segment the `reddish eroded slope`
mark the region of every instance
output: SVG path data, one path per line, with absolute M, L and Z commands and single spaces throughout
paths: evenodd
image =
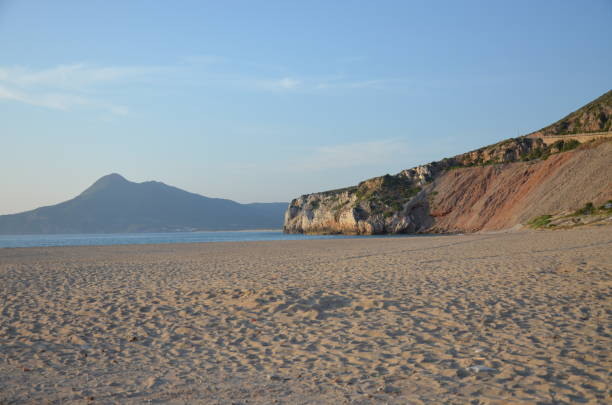
M 553 155 L 549 159 L 529 162 L 519 162 L 501 165 L 465 168 L 452 170 L 440 176 L 435 181 L 430 200 L 430 213 L 435 219 L 434 224 L 430 230 L 440 232 L 470 232 L 482 230 L 496 230 L 510 228 L 518 224 L 524 224 L 533 218 L 541 215 L 577 209 L 589 201 L 599 205 L 612 198 L 612 142 L 607 141 L 585 146 L 577 150 Z

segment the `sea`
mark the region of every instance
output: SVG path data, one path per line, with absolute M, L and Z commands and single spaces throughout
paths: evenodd
M 62 246 L 89 246 L 112 245 L 142 244 L 200 243 L 205 242 L 240 242 L 263 241 L 298 240 L 335 239 L 371 238 L 371 236 L 285 234 L 279 230 L 262 231 L 227 231 L 148 233 L 97 234 L 60 234 L 38 235 L 0 235 L 0 248 Z M 407 237 L 405 235 L 386 235 L 385 238 Z

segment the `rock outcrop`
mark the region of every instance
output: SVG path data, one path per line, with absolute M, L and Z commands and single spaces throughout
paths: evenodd
M 305 195 L 291 201 L 285 214 L 284 231 L 288 233 L 366 234 L 441 232 L 468 232 L 509 228 L 526 222 L 539 215 L 566 210 L 574 210 L 588 202 L 601 204 L 612 198 L 612 143 L 610 138 L 583 144 L 569 137 L 548 144 L 539 137 L 525 136 L 507 140 L 450 158 L 405 170 L 395 175 L 387 175 L 366 180 L 353 187 Z M 612 101 L 609 92 L 584 108 L 591 111 L 596 107 L 605 112 Z M 581 117 L 586 116 L 579 110 L 573 115 Z
M 426 195 L 421 188 L 409 178 L 403 175 L 390 176 L 390 175 L 364 181 L 357 186 L 345 189 L 305 195 L 291 202 L 286 212 L 284 230 L 289 233 L 364 234 L 405 233 L 422 231 L 422 222 L 419 218 L 427 214 L 424 207 Z

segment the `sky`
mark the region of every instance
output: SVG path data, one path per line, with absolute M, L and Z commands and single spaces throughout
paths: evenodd
M 287 202 L 303 194 L 353 185 L 359 181 L 447 157 L 545 127 L 612 88 L 612 0 L 470 1 L 192 1 L 0 0 L 0 214 L 15 213 L 71 199 L 103 175 L 115 172 L 135 182 L 155 180 L 210 197 L 228 198 L 241 202 Z

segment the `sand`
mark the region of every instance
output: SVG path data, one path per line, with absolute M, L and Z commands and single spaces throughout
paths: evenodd
M 0 404 L 45 403 L 307 404 L 506 403 L 612 403 L 612 226 L 556 231 L 395 238 L 169 245 L 0 249 Z

